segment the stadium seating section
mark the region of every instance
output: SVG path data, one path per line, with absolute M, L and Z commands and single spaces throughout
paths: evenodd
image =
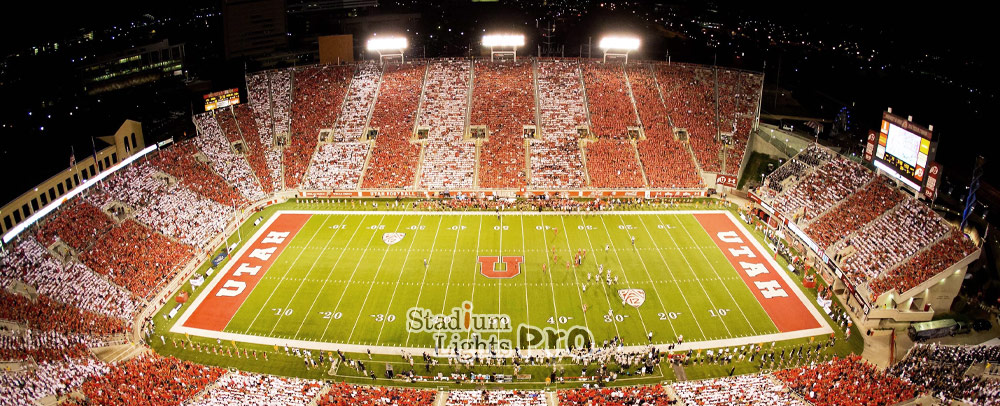
M 525 141 L 523 131 L 524 125 L 536 125 L 534 84 L 532 64 L 527 62 L 511 63 L 494 63 L 475 61 L 473 89 L 469 123 L 473 126 L 486 126 L 490 138 L 481 144 L 478 171 L 478 184 L 485 188 L 523 188 L 527 183 Z
M 558 189 L 583 187 L 586 183 L 577 130 L 588 125 L 579 65 L 576 61 L 562 60 L 547 60 L 536 63 L 537 90 L 542 140 L 532 141 L 530 148 L 531 186 L 536 187 Z
M 421 148 L 411 142 L 425 74 L 427 69 L 427 65 L 410 63 L 403 65 L 394 65 L 385 69 L 369 126 L 378 130 L 370 161 L 364 175 L 363 188 L 412 188 Z
M 314 66 L 293 70 L 292 75 L 294 87 L 292 94 L 294 100 L 290 108 L 291 129 L 288 142 L 284 149 L 283 164 L 286 188 L 297 188 L 303 179 L 317 146 L 320 130 L 333 129 L 340 111 L 355 68 L 348 66 Z
M 445 60 L 435 62 L 429 65 L 419 117 L 417 121 L 418 127 L 428 127 L 428 134 L 420 168 L 420 186 L 426 188 L 451 190 L 474 188 L 475 162 L 475 144 L 463 140 L 468 101 L 471 64 L 469 61 L 451 61 Z

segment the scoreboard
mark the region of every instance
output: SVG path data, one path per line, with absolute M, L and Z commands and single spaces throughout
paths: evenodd
M 869 150 L 874 149 L 873 153 L 866 151 L 866 159 L 870 156 L 873 164 L 887 174 L 901 181 L 915 191 L 921 190 L 927 176 L 927 169 L 933 161 L 937 143 L 932 142 L 932 134 L 930 130 L 915 124 L 908 120 L 884 111 L 879 132 L 869 136 Z
M 240 103 L 239 90 L 235 88 L 225 90 L 204 95 L 205 111 L 210 111 L 219 108 L 235 105 Z

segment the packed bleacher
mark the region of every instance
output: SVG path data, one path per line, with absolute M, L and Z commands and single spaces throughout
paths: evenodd
M 836 206 L 811 223 L 803 230 L 821 249 L 825 249 L 831 245 L 863 227 L 897 205 L 904 197 L 902 193 L 898 192 L 888 179 L 877 176 L 869 183 Z
M 239 133 L 247 149 L 243 155 L 250 167 L 253 171 L 264 194 L 269 195 L 273 193 L 275 184 L 268 161 L 270 158 L 268 154 L 271 143 L 264 143 L 259 130 L 260 126 L 256 111 L 248 104 L 240 104 L 229 109 L 235 119 Z M 225 116 L 225 112 L 218 112 L 219 117 Z M 223 120 L 220 118 L 220 125 Z
M 199 249 L 206 249 L 211 239 L 221 233 L 225 228 L 227 222 L 233 220 L 233 210 L 216 202 L 205 198 L 176 184 L 168 187 L 165 194 L 158 200 L 135 215 L 135 216 L 158 231 L 183 243 Z
M 195 116 L 194 120 L 200 135 L 193 140 L 199 151 L 210 160 L 212 169 L 230 184 L 235 185 L 245 200 L 256 201 L 266 196 L 261 184 L 255 176 L 248 162 L 244 157 L 233 152 L 231 143 L 243 140 L 236 120 L 230 109 L 223 109 L 213 112 L 203 113 Z M 186 148 L 189 144 L 185 143 L 176 145 L 168 150 L 174 151 L 179 147 Z M 189 173 L 189 175 L 201 176 L 210 179 L 216 178 L 209 175 Z M 188 153 L 197 153 L 190 149 Z M 232 205 L 234 201 L 230 200 L 228 204 Z M 246 141 L 242 145 L 249 145 Z M 165 155 L 162 151 L 159 155 Z
M 532 62 L 511 62 L 493 63 L 482 61 L 476 61 L 474 67 L 475 76 L 469 121 L 472 126 L 481 125 L 486 126 L 489 134 L 488 140 L 480 145 L 478 177 L 479 185 L 486 188 L 521 188 L 527 184 L 526 173 L 526 146 L 523 130 L 525 125 L 535 125 L 535 99 Z
M 374 63 L 366 63 L 358 66 L 351 83 L 333 133 L 333 141 L 338 142 L 346 142 L 357 141 L 361 138 L 369 116 L 374 105 L 381 75 L 380 66 Z
M 79 198 L 74 198 L 65 204 L 57 211 L 46 217 L 43 224 L 38 228 L 37 240 L 47 247 L 60 240 L 79 252 L 85 250 L 94 243 L 99 236 L 105 233 L 114 226 L 114 222 L 103 212 L 98 208 Z
M 414 186 L 414 179 L 420 153 L 420 146 L 411 143 L 426 67 L 424 64 L 407 63 L 387 67 L 383 74 L 378 97 L 368 126 L 379 130 L 377 135 L 362 184 L 366 188 L 409 188 Z
M 835 259 L 839 256 L 843 256 L 840 267 L 842 271 L 858 285 L 874 279 L 884 271 L 889 269 L 945 235 L 952 229 L 945 221 L 928 207 L 915 199 L 906 198 L 892 210 L 867 225 L 852 236 L 842 240 L 833 246 L 832 250 Z
M 497 390 L 457 390 L 449 392 L 444 405 L 453 406 L 480 406 L 497 405 L 520 406 L 542 406 L 547 405 L 544 394 L 539 391 Z
M 0 319 L 12 321 L 37 331 L 54 331 L 67 336 L 77 336 L 104 337 L 124 333 L 126 329 L 124 322 L 120 319 L 84 310 L 55 301 L 44 295 L 40 294 L 33 300 L 22 295 L 9 293 L 5 290 L 0 290 Z
M 48 252 L 31 237 L 21 239 L 0 262 L 0 277 L 19 280 L 34 287 L 38 292 L 60 302 L 78 307 L 82 309 L 118 318 L 129 325 L 138 307 L 130 293 L 100 277 L 82 264 L 74 262 L 64 265 L 49 256 Z
M 830 361 L 792 369 L 775 371 L 773 375 L 807 401 L 817 406 L 887 405 L 893 405 L 917 397 L 921 388 L 889 374 L 878 371 L 874 366 L 863 361 L 856 355 L 850 355 L 844 358 L 835 358 Z
M 990 367 L 995 368 L 1000 361 L 1000 347 L 983 345 L 977 346 L 948 346 L 936 344 L 916 344 L 900 362 L 888 368 L 885 373 L 898 377 L 902 380 L 922 387 L 944 404 L 948 404 L 949 400 L 956 400 L 972 405 L 1000 405 L 1000 379 L 996 378 L 994 370 L 992 376 L 984 374 Z M 981 373 L 970 373 L 973 366 L 982 367 Z
M 835 204 L 844 199 L 867 183 L 873 178 L 874 174 L 860 165 L 843 157 L 838 156 L 817 169 L 790 189 L 786 190 L 775 198 L 773 205 L 776 211 L 783 213 L 799 222 L 812 220 L 825 212 Z
M 283 181 L 281 170 L 281 152 L 276 148 L 274 136 L 276 129 L 272 106 L 272 101 L 270 83 L 270 73 L 264 72 L 247 76 L 247 86 L 249 97 L 250 107 L 259 137 L 260 146 L 263 150 L 268 177 L 258 176 L 263 184 L 270 177 L 271 183 L 270 190 L 267 185 L 261 184 L 264 190 L 278 191 L 282 189 Z M 241 121 L 241 129 L 244 123 Z
M 723 146 L 716 138 L 721 129 L 714 122 L 715 114 L 714 81 L 711 69 L 683 64 L 656 64 L 655 69 L 656 76 L 664 95 L 664 99 L 670 118 L 675 129 L 685 129 L 688 134 L 688 142 L 702 171 L 719 173 L 722 169 L 722 163 L 720 156 Z
M 173 241 L 132 220 L 126 220 L 106 234 L 95 244 L 91 250 L 81 255 L 81 261 L 91 269 L 105 276 L 118 285 L 128 290 L 140 298 L 147 298 L 156 291 L 157 287 L 168 280 L 188 261 L 194 258 L 194 249 L 189 245 Z
M 243 207 L 246 203 L 246 199 L 242 197 L 235 184 L 241 189 L 256 189 L 252 194 L 258 196 L 263 196 L 245 161 L 237 157 L 227 165 L 235 167 L 237 163 L 241 165 L 240 174 L 225 173 L 228 177 L 232 175 L 236 176 L 230 179 L 233 183 L 228 182 L 210 167 L 197 159 L 195 155 L 200 152 L 195 142 L 180 142 L 168 148 L 160 149 L 154 154 L 147 155 L 149 161 L 160 170 L 173 176 L 186 188 L 221 205 L 229 207 Z
M 591 132 L 598 140 L 587 144 L 586 151 L 587 169 L 591 186 L 605 188 L 633 188 L 642 187 L 644 183 L 635 148 L 628 136 L 628 128 L 639 126 L 622 65 L 591 62 L 587 62 L 583 64 L 583 75 L 591 123 Z
M 676 140 L 669 122 L 668 112 L 662 98 L 651 66 L 646 64 L 628 64 L 626 69 L 637 109 L 646 139 L 637 142 L 638 151 L 649 186 L 653 188 L 696 188 L 703 184 L 690 154 L 681 141 Z
M 222 376 L 203 396 L 188 403 L 189 406 L 212 406 L 235 405 L 254 406 L 277 405 L 307 405 L 316 397 L 323 385 L 317 381 L 281 377 L 241 372 L 234 372 Z
M 64 334 L 54 331 L 42 331 L 25 328 L 15 331 L 6 331 L 0 330 L 0 361 L 9 362 L 29 361 L 42 362 L 58 361 L 87 356 L 87 345 L 98 344 L 99 340 L 83 335 L 75 334 Z
M 107 373 L 110 369 L 107 365 L 102 362 L 88 358 L 75 358 L 63 361 L 39 361 L 36 366 L 19 371 L 11 371 L 0 373 L 0 406 L 17 406 L 30 404 L 46 396 L 53 395 L 57 397 L 61 397 L 78 388 L 86 379 Z
M 428 66 L 420 114 L 416 124 L 421 127 L 425 126 L 429 129 L 420 169 L 420 186 L 426 188 L 440 189 L 473 188 L 475 179 L 475 156 L 476 148 L 475 143 L 463 140 L 470 82 L 470 61 L 462 61 L 438 60 Z
M 426 390 L 386 387 L 358 386 L 341 383 L 333 383 L 330 390 L 317 399 L 317 406 L 358 406 L 381 405 L 430 405 L 434 404 L 437 393 L 431 390 Z
M 789 180 L 788 183 L 793 184 L 806 175 L 814 168 L 820 166 L 833 159 L 834 155 L 833 151 L 814 143 L 808 145 L 805 149 L 797 154 L 788 161 L 773 171 L 766 177 L 763 190 L 758 192 L 765 198 L 770 199 L 784 191 L 785 180 Z
M 637 405 L 667 405 L 678 404 L 678 399 L 671 397 L 660 384 L 653 386 L 618 387 L 606 388 L 584 388 L 558 391 L 559 405 L 583 406 L 588 405 L 610 405 L 614 406 Z
M 779 381 L 764 374 L 751 374 L 732 377 L 694 381 L 684 381 L 675 383 L 671 385 L 679 398 L 685 404 L 711 406 L 745 405 L 804 406 L 808 404 L 792 393 Z
M 79 388 L 85 399 L 70 401 L 64 404 L 81 406 L 88 405 L 124 405 L 131 404 L 154 405 L 179 405 L 203 390 L 217 380 L 226 371 L 220 368 L 205 366 L 169 357 L 164 357 L 151 353 L 147 353 L 112 366 L 107 373 L 93 376 L 85 380 Z
M 895 288 L 900 293 L 906 292 L 959 262 L 976 250 L 975 244 L 960 230 L 954 229 L 949 236 L 928 247 L 902 264 L 883 273 L 870 283 L 870 290 L 876 296 Z
M 303 179 L 317 146 L 320 130 L 334 128 L 354 71 L 354 66 L 316 65 L 294 70 L 294 89 L 292 90 L 293 100 L 290 113 L 291 129 L 287 144 L 284 149 L 283 166 L 286 188 L 297 188 Z
M 577 188 L 586 185 L 577 129 L 587 125 L 586 106 L 584 102 L 579 63 L 572 60 L 546 60 L 537 62 L 537 90 L 542 140 L 532 140 L 530 148 L 530 184 L 535 187 L 554 188 Z
M 757 104 L 762 90 L 763 79 L 761 75 L 748 72 L 725 69 L 721 69 L 718 73 L 719 99 L 719 125 L 723 132 L 728 132 L 731 136 L 731 143 L 726 149 L 725 172 L 731 174 L 738 174 L 752 129 L 756 115 Z
M 345 142 L 341 143 L 325 143 L 320 145 L 314 157 L 306 176 L 306 180 L 302 187 L 306 189 L 331 190 L 356 189 L 359 185 L 362 168 L 369 151 L 369 144 Z
M 271 110 L 274 122 L 274 135 L 280 135 L 289 136 L 291 132 L 291 111 L 292 103 L 291 70 L 280 70 L 272 72 L 269 79 L 271 99 Z

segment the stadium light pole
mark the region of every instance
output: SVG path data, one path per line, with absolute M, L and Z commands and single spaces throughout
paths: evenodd
M 385 58 L 399 57 L 402 64 L 404 57 L 403 51 L 408 47 L 408 40 L 404 37 L 391 37 L 375 38 L 373 37 L 367 41 L 367 50 L 370 52 L 375 52 L 379 54 L 380 63 L 382 63 Z
M 637 50 L 640 45 L 640 40 L 638 37 L 620 36 L 605 36 L 599 41 L 599 46 L 604 52 L 604 62 L 606 62 L 608 56 L 624 56 L 626 65 L 628 60 L 628 53 Z
M 489 47 L 491 54 L 491 63 L 496 55 L 512 55 L 516 63 L 516 53 L 518 47 L 524 46 L 525 42 L 525 37 L 521 34 L 489 34 L 483 36 L 482 42 L 484 47 Z

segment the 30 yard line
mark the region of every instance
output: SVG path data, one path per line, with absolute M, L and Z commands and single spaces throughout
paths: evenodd
M 391 309 L 392 304 L 396 295 L 396 292 L 400 283 L 399 282 L 402 278 L 402 274 L 405 270 L 405 265 L 411 250 L 407 250 L 407 254 L 404 258 L 403 265 L 403 269 L 401 269 L 400 276 L 397 280 L 385 312 L 386 316 L 383 320 L 377 337 L 374 345 L 378 345 L 387 320 L 388 314 Z M 443 216 L 439 216 L 439 220 L 431 246 L 431 253 L 433 253 L 433 249 L 437 239 L 440 229 L 441 222 L 443 221 Z M 428 258 L 428 266 L 425 266 L 421 283 L 421 288 L 418 292 L 417 303 L 419 303 L 419 299 L 423 289 L 423 279 L 425 279 L 428 271 L 430 255 Z M 425 216 L 420 216 L 420 220 L 418 221 L 417 230 L 414 231 L 413 239 L 411 241 L 411 248 L 416 239 L 417 234 L 420 229 L 420 224 Z
M 360 266 L 364 257 L 367 253 L 372 244 L 376 235 L 380 232 L 376 229 L 372 234 L 368 243 L 365 247 L 345 285 L 341 295 L 333 309 L 334 313 L 338 311 L 343 299 L 346 295 L 352 282 L 353 278 Z M 324 340 L 327 332 L 334 319 L 331 317 L 327 323 L 322 335 L 320 337 L 320 341 Z M 381 224 L 385 218 L 384 213 L 377 224 Z M 360 223 L 358 227 L 363 227 L 364 223 Z M 402 221 L 402 215 L 400 218 L 400 224 Z
M 274 288 L 260 308 L 253 319 L 244 332 L 244 335 L 248 333 L 256 322 L 260 315 L 267 306 L 267 304 L 284 281 L 288 270 L 292 269 L 296 263 L 305 251 L 301 249 L 287 269 L 285 275 L 276 283 Z M 317 229 L 306 243 L 306 246 L 310 245 L 313 240 L 319 233 L 322 230 L 326 223 L 332 216 L 325 218 L 322 224 Z M 230 321 L 235 318 L 234 316 Z
M 373 282 L 369 287 L 368 291 L 365 296 L 361 306 L 357 317 L 346 342 L 350 343 L 354 333 L 359 322 L 363 316 L 364 309 L 368 299 L 370 297 L 372 288 L 376 285 Z M 376 280 L 383 266 L 385 260 L 388 256 L 389 248 L 387 247 L 372 279 L 372 282 Z M 402 224 L 403 216 L 400 216 L 400 221 L 394 229 L 393 232 L 398 232 L 400 224 Z M 409 248 L 411 248 L 413 243 L 417 239 L 411 238 L 410 246 L 409 244 L 406 257 L 408 258 Z M 418 225 L 422 220 L 423 216 L 419 216 Z M 403 266 L 405 266 L 406 259 L 404 258 Z M 398 279 L 397 281 L 397 287 L 398 285 Z
M 323 283 L 321 288 L 314 298 L 302 321 L 297 329 L 295 334 L 293 337 L 297 338 L 301 330 L 312 311 L 314 307 L 326 286 L 342 258 L 347 251 L 347 248 L 353 240 L 359 230 L 362 229 L 365 219 L 367 219 L 368 215 L 364 214 L 349 239 L 345 244 L 340 254 L 337 259 L 331 267 Z
M 627 286 L 631 289 L 631 285 L 623 264 L 616 248 L 614 252 L 619 265 L 620 271 L 625 280 Z M 643 336 L 646 336 L 650 331 L 648 327 L 645 323 L 641 311 L 636 310 L 637 313 L 644 330 Z M 613 239 L 607 229 L 607 225 L 604 220 L 604 216 L 600 216 L 603 227 L 608 238 L 609 244 L 614 245 Z M 593 244 L 586 226 L 584 227 L 584 231 L 587 236 L 588 244 L 593 252 L 594 249 Z M 607 293 L 607 287 L 605 283 L 601 283 L 602 287 L 604 287 Z M 581 218 L 581 223 L 587 225 L 585 224 Z M 639 261 L 642 262 L 641 256 Z M 643 265 L 645 267 L 644 262 Z
M 564 236 L 566 240 L 567 247 L 569 251 L 568 255 L 572 255 L 573 253 L 569 238 L 569 231 L 565 221 L 565 216 L 559 216 L 559 217 L 564 229 Z M 617 321 L 612 316 L 611 321 L 615 328 L 616 336 L 620 338 L 621 336 Z M 605 297 L 607 301 L 609 306 L 609 311 L 613 306 L 611 302 L 609 297 L 608 299 L 607 290 L 605 286 Z M 575 269 L 572 269 L 571 271 L 578 286 L 579 285 L 579 280 L 577 278 Z M 582 294 L 580 292 L 579 286 L 577 290 L 579 296 L 581 300 L 581 304 L 583 304 Z M 595 341 L 597 340 L 595 337 Z M 588 237 L 589 240 L 589 234 Z

